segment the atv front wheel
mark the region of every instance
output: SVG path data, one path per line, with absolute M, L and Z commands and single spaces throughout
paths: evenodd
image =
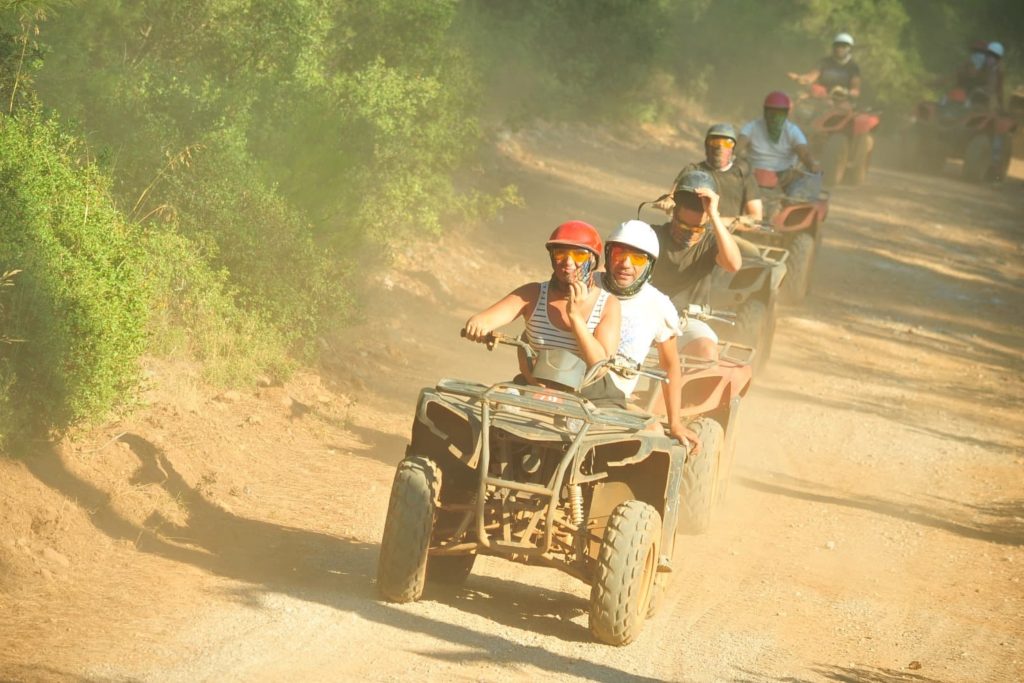
M 717 501 L 718 478 L 724 434 L 721 425 L 711 418 L 702 417 L 688 425 L 700 438 L 701 452 L 694 456 L 688 456 L 684 469 L 680 495 L 681 499 L 679 529 L 683 532 L 696 535 L 705 533 L 709 528 L 713 510 Z
M 971 138 L 965 150 L 962 173 L 963 178 L 970 182 L 980 183 L 986 179 L 992 160 L 992 146 L 988 134 L 979 134 Z
M 841 182 L 845 174 L 849 151 L 849 139 L 845 133 L 833 133 L 827 138 L 822 154 L 823 186 L 827 188 L 837 185 Z
M 412 456 L 400 461 L 395 475 L 381 545 L 377 576 L 378 590 L 386 600 L 399 603 L 415 601 L 422 595 L 428 560 L 428 550 L 434 523 L 435 504 L 441 485 L 441 472 L 437 465 L 428 458 Z
M 794 304 L 800 302 L 805 298 L 810 286 L 810 273 L 813 266 L 815 254 L 815 244 L 813 236 L 803 231 L 795 237 L 787 247 L 789 254 L 786 264 L 788 268 L 787 276 L 783 282 L 781 293 L 786 303 Z
M 628 500 L 619 504 L 609 516 L 602 543 L 598 553 L 590 600 L 590 629 L 596 638 L 605 643 L 618 646 L 630 643 L 638 636 L 646 619 L 653 591 L 659 556 L 659 542 L 661 534 L 661 518 L 657 510 L 647 503 L 636 500 Z
M 850 152 L 850 166 L 847 171 L 846 178 L 847 183 L 853 185 L 860 185 L 864 180 L 870 164 L 871 156 L 875 142 L 873 136 L 869 133 L 866 133 L 854 136 Z

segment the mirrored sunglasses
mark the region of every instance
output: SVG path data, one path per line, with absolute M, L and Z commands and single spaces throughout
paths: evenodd
M 633 250 L 620 246 L 613 246 L 610 250 L 609 255 L 612 262 L 620 263 L 628 260 L 631 265 L 635 267 L 644 267 L 649 261 L 649 256 L 647 253 Z
M 556 247 L 549 250 L 554 261 L 558 263 L 564 262 L 568 259 L 572 259 L 572 261 L 578 265 L 582 265 L 591 259 L 591 252 L 585 249 Z
M 731 149 L 735 147 L 735 141 L 729 138 L 719 137 L 713 137 L 706 140 L 706 145 L 710 147 Z

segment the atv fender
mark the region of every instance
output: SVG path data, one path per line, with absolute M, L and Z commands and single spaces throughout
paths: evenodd
M 812 127 L 817 133 L 826 134 L 843 132 L 853 116 L 851 111 L 844 109 L 834 109 L 827 112 L 818 118 L 813 122 Z
M 880 116 L 873 114 L 867 114 L 863 113 L 855 115 L 853 122 L 852 131 L 853 135 L 860 135 L 868 133 L 878 126 L 880 122 Z
M 660 514 L 663 522 L 661 544 L 665 556 L 670 560 L 679 516 L 679 489 L 687 456 L 684 447 L 674 443 L 668 450 L 652 450 L 646 459 L 629 467 L 616 467 L 610 463 L 609 477 L 594 484 L 588 515 L 591 524 L 587 554 L 596 559 L 608 519 L 615 508 L 625 500 L 640 500 L 653 506 Z

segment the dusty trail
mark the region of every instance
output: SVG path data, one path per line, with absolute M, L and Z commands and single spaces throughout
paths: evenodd
M 617 649 L 592 643 L 587 630 L 587 588 L 556 572 L 482 558 L 465 588 L 400 607 L 377 602 L 372 581 L 391 475 L 403 452 L 417 389 L 445 375 L 498 380 L 513 359 L 458 341 L 457 329 L 470 313 L 526 279 L 543 276 L 547 264 L 539 244 L 556 222 L 575 216 L 605 227 L 632 215 L 639 200 L 651 197 L 695 151 L 691 140 L 643 138 L 627 143 L 594 131 L 550 129 L 509 136 L 502 144 L 504 170 L 528 203 L 494 225 L 406 258 L 380 284 L 375 314 L 347 340 L 330 375 L 219 402 L 180 388 L 153 395 L 154 411 L 56 454 L 37 453 L 6 470 L 86 510 L 82 526 L 100 540 L 92 554 L 71 554 L 73 576 L 58 576 L 34 600 L 4 601 L 19 632 L 0 630 L 0 678 L 59 680 L 290 680 L 911 681 L 1014 681 L 1024 679 L 1024 453 L 1022 449 L 1024 282 L 1021 180 L 990 189 L 876 168 L 864 187 L 837 190 L 811 295 L 804 305 L 783 311 L 773 359 L 748 399 L 730 497 L 708 536 L 681 538 L 682 559 L 667 606 L 633 646 Z M 134 489 L 105 491 L 98 469 L 118 464 Z M 91 451 L 119 431 L 131 434 L 107 450 Z

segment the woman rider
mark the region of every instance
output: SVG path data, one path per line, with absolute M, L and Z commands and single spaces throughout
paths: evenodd
M 483 311 L 471 317 L 465 324 L 466 338 L 485 343 L 489 334 L 522 316 L 526 322 L 526 340 L 535 351 L 546 349 L 567 349 L 582 359 L 588 368 L 614 355 L 619 345 L 620 333 L 620 309 L 618 299 L 594 285 L 594 276 L 602 249 L 602 240 L 594 227 L 582 221 L 569 221 L 557 227 L 546 243 L 552 267 L 552 277 L 546 282 L 533 282 L 522 285 Z M 581 394 L 595 400 L 605 398 L 623 406 L 626 398 L 607 378 L 585 389 Z M 532 381 L 526 367 L 524 381 Z

